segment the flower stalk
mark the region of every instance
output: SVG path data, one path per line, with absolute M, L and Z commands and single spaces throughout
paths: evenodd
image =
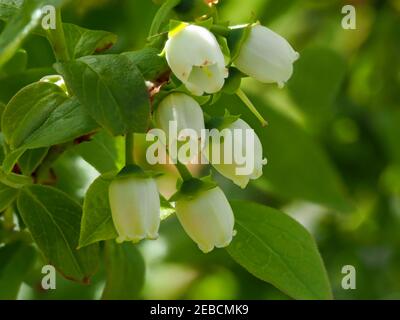
M 241 100 L 249 109 L 257 118 L 260 122 L 263 127 L 267 126 L 268 124 L 268 123 L 259 112 L 251 101 L 244 92 L 240 89 L 239 89 L 236 94 Z
M 126 135 L 125 140 L 125 162 L 126 166 L 135 164 L 134 155 L 134 133 L 130 132 L 129 131 Z
M 60 9 L 56 9 L 56 29 L 48 29 L 47 34 L 48 38 L 52 46 L 57 61 L 61 62 L 65 62 L 70 60 L 70 56 L 68 50 L 63 27 L 61 13 Z

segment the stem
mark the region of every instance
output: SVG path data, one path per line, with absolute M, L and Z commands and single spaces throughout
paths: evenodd
M 53 146 L 49 149 L 48 153 L 40 165 L 34 173 L 35 177 L 36 183 L 41 184 L 51 184 L 55 182 L 49 177 L 51 169 L 53 165 L 66 150 L 74 145 L 73 143 L 65 143 L 67 144 Z
M 132 132 L 128 132 L 126 135 L 125 142 L 125 162 L 126 166 L 130 165 L 135 164 L 134 155 L 134 135 Z
M 60 9 L 57 9 L 56 14 L 56 28 L 54 29 L 49 29 L 47 32 L 48 38 L 52 46 L 54 54 L 55 54 L 57 61 L 62 62 L 69 61 L 70 59 L 69 53 L 67 47 L 62 21 L 61 13 Z
M 225 37 L 229 35 L 231 31 L 232 30 L 228 27 L 220 25 L 215 25 L 215 24 L 211 27 L 211 31 L 214 33 Z
M 258 111 L 254 105 L 247 96 L 241 89 L 238 89 L 237 93 L 236 94 L 249 109 L 257 118 L 261 123 L 263 127 L 268 125 L 268 123 Z
M 14 212 L 12 207 L 10 206 L 5 210 L 3 214 L 4 222 L 4 228 L 9 231 L 11 231 L 13 230 L 15 226 L 14 221 Z
M 179 162 L 179 160 L 177 160 L 177 163 L 175 165 L 181 177 L 184 181 L 187 181 L 193 178 L 193 177 L 190 172 L 185 165 Z

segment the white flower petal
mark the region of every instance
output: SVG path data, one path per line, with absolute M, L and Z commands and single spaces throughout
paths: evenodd
M 205 129 L 204 118 L 203 112 L 198 102 L 191 97 L 183 93 L 172 93 L 162 100 L 156 111 L 155 118 L 157 126 L 165 132 L 168 137 L 170 121 L 176 121 L 178 133 L 186 129 L 191 129 L 195 131 L 200 138 L 201 136 L 201 131 Z
M 117 242 L 129 241 L 138 242 L 144 238 L 153 239 L 158 238 L 158 232 L 160 221 L 160 202 L 156 182 L 151 178 L 146 179 L 130 177 L 116 178 L 110 185 L 109 192 L 110 205 L 114 224 L 119 236 Z
M 214 93 L 220 90 L 224 84 L 224 80 L 227 76 L 226 71 L 224 57 L 215 36 L 206 28 L 194 25 L 187 25 L 169 38 L 166 44 L 165 49 L 167 61 L 171 69 L 178 79 L 180 79 L 193 94 L 200 95 L 205 92 L 210 93 Z M 208 71 L 207 81 L 204 81 L 204 77 L 207 73 L 199 73 L 201 67 Z
M 217 187 L 216 188 L 202 192 L 192 199 L 181 199 L 176 204 L 176 210 L 178 218 L 183 227 L 192 240 L 196 242 L 201 250 L 206 253 L 212 251 L 214 247 L 221 248 L 229 245 L 234 235 L 234 216 L 229 203 L 225 195 L 221 189 Z
M 281 86 L 289 80 L 293 72 L 293 63 L 299 58 L 299 54 L 295 51 L 285 39 L 271 30 L 261 25 L 256 25 L 252 27 L 249 37 L 244 44 L 237 58 L 234 62 L 235 66 L 241 71 L 259 81 L 266 83 L 271 83 L 276 82 Z
M 260 178 L 263 173 L 263 167 L 266 163 L 266 159 L 263 158 L 263 148 L 260 140 L 253 130 L 246 122 L 241 119 L 238 119 L 223 130 L 229 130 L 232 135 L 224 135 L 224 140 L 221 144 L 213 140 L 208 141 L 209 143 L 205 149 L 205 155 L 214 168 L 222 175 L 234 182 L 235 184 L 244 189 L 248 184 L 250 180 L 254 180 Z M 238 174 L 237 172 L 238 168 L 242 168 L 246 165 L 242 163 L 240 164 L 235 161 L 234 149 L 232 150 L 232 154 L 225 154 L 226 151 L 225 144 L 230 142 L 235 148 L 241 145 L 241 150 L 239 150 L 242 155 L 249 155 L 249 161 L 254 160 L 252 173 L 246 174 Z M 241 136 L 242 140 L 240 144 L 235 139 L 234 130 L 241 130 L 242 134 Z M 246 136 L 246 130 L 250 135 L 251 133 L 254 143 L 253 145 L 247 145 Z M 217 152 L 220 154 L 220 158 L 218 162 L 215 162 L 213 155 Z M 231 159 L 231 163 L 226 163 Z

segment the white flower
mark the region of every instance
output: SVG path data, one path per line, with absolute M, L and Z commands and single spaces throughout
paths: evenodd
M 263 83 L 277 83 L 281 88 L 289 80 L 293 72 L 293 64 L 299 57 L 299 55 L 284 38 L 266 27 L 257 24 L 252 27 L 248 38 L 243 45 L 234 63 L 237 68 L 244 73 Z
M 152 239 L 158 238 L 158 231 L 160 223 L 160 201 L 156 183 L 152 178 L 142 178 L 130 176 L 117 177 L 110 185 L 109 190 L 109 198 L 113 221 L 119 236 L 116 241 L 120 243 L 127 241 L 131 241 L 135 243 L 145 238 Z
M 178 79 L 182 81 L 189 91 L 198 96 L 203 95 L 205 92 L 210 94 L 215 93 L 221 90 L 228 75 L 228 71 L 225 65 L 224 56 L 214 35 L 206 28 L 194 25 L 183 24 L 171 32 L 165 46 L 166 58 L 171 69 Z
M 235 233 L 234 228 L 234 216 L 230 205 L 224 193 L 219 187 L 200 192 L 192 198 L 183 198 L 177 201 L 176 206 L 177 217 L 185 230 L 192 240 L 197 243 L 200 249 L 205 253 L 212 251 L 214 247 L 220 248 L 228 246 L 232 240 Z
M 177 129 L 178 134 L 183 130 L 190 129 L 196 132 L 197 136 L 201 138 L 201 133 L 205 128 L 203 111 L 198 102 L 191 97 L 183 93 L 172 93 L 162 100 L 157 109 L 155 115 L 156 126 L 168 134 L 171 121 L 176 121 Z
M 267 160 L 263 158 L 263 148 L 259 138 L 251 127 L 242 119 L 238 119 L 222 130 L 220 135 L 224 139 L 212 139 L 212 135 L 205 150 L 207 158 L 214 168 L 221 174 L 232 181 L 241 188 L 245 188 L 251 179 L 257 179 L 263 175 L 263 166 L 267 164 Z M 219 154 L 219 157 L 215 158 L 215 154 Z

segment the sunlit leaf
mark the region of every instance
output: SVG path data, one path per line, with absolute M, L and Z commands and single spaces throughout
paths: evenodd
M 257 277 L 272 284 L 290 296 L 296 299 L 331 299 L 332 295 L 329 282 L 324 265 L 314 240 L 304 227 L 287 215 L 277 210 L 253 203 L 241 201 L 233 201 L 232 207 L 235 214 L 237 234 L 227 250 L 234 259 L 251 273 Z

